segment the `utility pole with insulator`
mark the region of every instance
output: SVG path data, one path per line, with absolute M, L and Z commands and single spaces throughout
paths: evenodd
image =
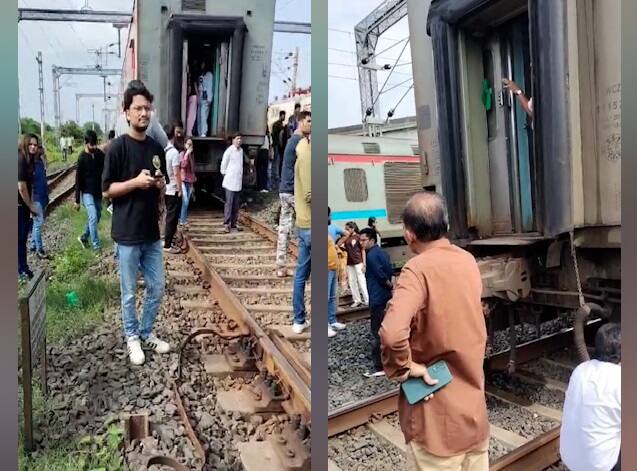
M 38 54 L 36 58 L 38 65 L 39 88 L 40 108 L 40 137 L 43 147 L 45 146 L 44 131 L 45 131 L 44 114 L 44 95 L 43 72 L 43 65 L 42 52 L 38 50 Z
M 293 96 L 295 92 L 297 87 L 297 86 L 298 64 L 299 66 L 299 50 L 296 46 L 295 50 L 293 66 L 292 80 L 291 87 Z

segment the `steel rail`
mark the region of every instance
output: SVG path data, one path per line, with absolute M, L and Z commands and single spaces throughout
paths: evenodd
M 202 272 L 202 278 L 209 283 L 211 295 L 217 300 L 220 307 L 226 315 L 236 322 L 238 330 L 244 334 L 253 336 L 257 341 L 257 355 L 261 364 L 268 372 L 282 381 L 281 385 L 289 396 L 288 404 L 289 412 L 299 414 L 304 418 L 306 424 L 310 424 L 311 418 L 311 397 L 310 384 L 303 380 L 302 376 L 292 365 L 290 361 L 278 348 L 265 331 L 251 315 L 193 242 L 189 235 L 185 235 L 188 242 L 188 251 L 187 256 L 192 259 Z M 302 360 L 297 361 L 302 365 Z

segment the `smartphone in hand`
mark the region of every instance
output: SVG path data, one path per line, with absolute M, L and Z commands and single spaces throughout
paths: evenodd
M 439 390 L 451 382 L 452 378 L 451 374 L 445 361 L 441 360 L 427 367 L 428 372 L 431 378 L 438 380 L 438 384 L 432 385 L 426 384 L 423 378 L 409 378 L 401 384 L 402 390 L 409 404 L 412 405 L 420 401 Z

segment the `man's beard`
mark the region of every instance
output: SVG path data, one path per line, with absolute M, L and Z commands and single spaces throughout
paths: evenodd
M 131 126 L 136 132 L 141 133 L 145 133 L 148 128 L 150 123 L 147 124 L 142 126 L 131 124 Z

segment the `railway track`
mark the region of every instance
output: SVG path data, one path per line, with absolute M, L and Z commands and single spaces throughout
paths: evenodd
M 570 373 L 578 362 L 563 352 L 572 342 L 572 329 L 564 329 L 559 332 L 516 346 L 517 366 L 513 375 L 501 372 L 509 366 L 510 351 L 506 350 L 490 356 L 485 361 L 487 376 L 486 394 L 491 426 L 490 470 L 545 470 L 559 461 L 559 430 L 563 397 Z M 406 447 L 398 424 L 397 409 L 398 389 L 393 384 L 376 395 L 338 405 L 329 412 L 328 423 L 330 469 L 334 471 L 356 469 L 371 470 L 405 466 Z M 344 389 L 373 390 L 381 384 L 367 379 L 367 385 L 350 385 Z M 589 322 L 588 329 L 594 329 L 599 320 Z M 330 394 L 339 394 L 339 388 L 331 389 Z
M 48 175 L 47 176 L 47 184 L 49 195 L 49 204 L 46 209 L 46 213 L 49 214 L 63 202 L 73 193 L 75 186 L 75 173 L 76 165 L 73 165 L 66 168 Z
M 240 221 L 245 230 L 228 234 L 223 231 L 222 214 L 214 211 L 194 212 L 190 216 L 186 238 L 188 245 L 186 256 L 166 256 L 167 276 L 175 293 L 180 297 L 181 308 L 200 312 L 200 322 L 182 344 L 177 374 L 172 386 L 177 407 L 186 431 L 201 462 L 201 469 L 216 469 L 214 465 L 206 462 L 211 444 L 188 409 L 190 396 L 188 380 L 184 380 L 182 370 L 187 368 L 192 348 L 198 349 L 207 342 L 214 344 L 213 353 L 202 353 L 201 359 L 207 376 L 215 379 L 218 389 L 215 393 L 215 407 L 230 429 L 237 427 L 235 418 L 245 418 L 251 424 L 260 424 L 273 416 L 277 425 L 256 440 L 238 440 L 235 446 L 244 469 L 305 470 L 311 465 L 309 449 L 311 418 L 310 373 L 310 355 L 311 347 L 309 331 L 297 336 L 291 330 L 291 310 L 292 278 L 280 279 L 274 275 L 274 259 L 276 247 L 276 234 L 264 224 L 242 213 Z M 293 244 L 290 248 L 290 260 L 294 263 L 296 248 Z M 198 339 L 201 345 L 193 346 Z

